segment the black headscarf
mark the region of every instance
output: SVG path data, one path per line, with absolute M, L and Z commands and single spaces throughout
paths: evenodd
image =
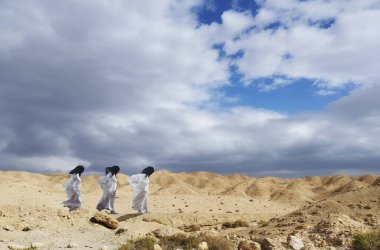
M 143 174 L 146 174 L 146 177 L 148 177 L 154 173 L 154 168 L 150 166 L 149 166 L 144 169 L 142 171 Z
M 112 167 L 106 167 L 105 169 L 105 173 L 106 175 L 110 172 L 111 168 Z
M 84 171 L 84 167 L 80 165 L 77 166 L 77 167 L 70 171 L 70 174 L 79 174 L 80 177 L 81 175 Z
M 109 168 L 109 172 L 113 173 L 112 174 L 112 175 L 116 175 L 120 170 L 120 167 L 118 166 L 113 166 Z

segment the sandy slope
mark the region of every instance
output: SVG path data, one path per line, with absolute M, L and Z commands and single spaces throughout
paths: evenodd
M 286 239 L 289 234 L 296 235 L 303 239 L 303 242 L 308 242 L 314 246 L 324 249 L 328 249 L 328 246 L 342 247 L 342 249 L 346 249 L 350 244 L 354 234 L 360 232 L 380 229 L 380 189 L 379 182 L 371 181 L 371 186 L 355 181 L 334 190 L 325 196 L 317 202 L 311 203 L 303 206 L 299 209 L 284 216 L 272 218 L 266 223 L 258 227 L 254 227 L 247 229 L 243 229 L 238 233 L 244 235 L 256 235 L 257 237 L 276 238 L 283 237 L 279 241 L 286 244 Z
M 258 223 L 274 218 L 279 218 L 307 205 L 311 206 L 344 194 L 349 194 L 352 190 L 373 188 L 374 183 L 379 179 L 375 176 L 356 178 L 344 176 L 322 177 L 309 177 L 294 179 L 260 178 L 238 175 L 229 175 L 225 176 L 204 172 L 174 174 L 166 171 L 161 171 L 154 174 L 151 179 L 149 204 L 153 214 L 135 216 L 131 207 L 131 189 L 127 182 L 127 176 L 119 174 L 118 179 L 119 184 L 117 193 L 116 208 L 120 214 L 115 216 L 120 222 L 121 226 L 129 230 L 118 236 L 113 231 L 89 222 L 89 218 L 96 212 L 95 207 L 101 195 L 100 187 L 96 182 L 98 176 L 83 176 L 82 181 L 82 190 L 83 202 L 81 210 L 70 213 L 60 205 L 66 198 L 62 186 L 68 176 L 64 174 L 45 175 L 22 172 L 0 172 L 0 249 L 6 249 L 10 243 L 30 244 L 35 241 L 44 243 L 43 249 L 53 249 L 64 248 L 73 241 L 80 249 L 99 248 L 103 246 L 114 249 L 121 243 L 131 238 L 146 234 L 158 229 L 173 233 L 192 225 L 202 226 L 200 231 L 224 234 L 233 234 L 240 229 L 221 230 L 217 233 L 214 229 L 220 229 L 223 222 L 242 219 L 250 224 L 250 228 L 239 232 L 246 235 L 259 228 Z M 258 235 L 264 231 L 257 230 Z

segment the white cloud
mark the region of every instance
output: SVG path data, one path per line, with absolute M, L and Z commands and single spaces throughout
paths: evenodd
M 337 21 L 331 29 L 324 30 L 306 25 L 306 18 L 312 13 L 309 5 L 294 5 L 292 1 L 281 1 L 281 11 L 268 2 L 255 18 L 246 12 L 226 11 L 222 17 L 223 24 L 212 24 L 199 27 L 191 8 L 200 2 L 168 1 L 93 1 L 89 3 L 73 0 L 63 3 L 44 0 L 33 0 L 21 4 L 16 1 L 1 1 L 0 6 L 0 42 L 0 70 L 0 169 L 13 169 L 65 171 L 80 163 L 93 166 L 88 171 L 102 171 L 103 167 L 117 164 L 129 173 L 151 164 L 172 170 L 190 171 L 201 170 L 228 172 L 240 171 L 251 174 L 276 174 L 279 168 L 281 173 L 318 174 L 354 169 L 361 163 L 364 170 L 373 170 L 380 155 L 376 146 L 379 139 L 378 87 L 370 87 L 379 79 L 374 69 L 379 66 L 370 51 L 378 52 L 376 45 L 378 31 L 367 25 L 369 19 L 377 19 L 377 8 L 368 9 L 353 3 L 345 9 L 335 8 Z M 212 49 L 213 42 L 224 42 L 226 53 L 236 53 L 240 48 L 245 51 L 244 57 L 234 60 L 247 79 L 277 74 L 282 76 L 265 88 L 278 88 L 299 77 L 308 77 L 321 81 L 320 86 L 326 93 L 348 81 L 363 83 L 367 87 L 333 104 L 325 111 L 294 116 L 287 116 L 271 111 L 239 106 L 223 109 L 220 105 L 221 95 L 217 88 L 228 82 L 230 61 L 219 60 L 217 51 Z M 290 28 L 274 31 L 260 29 L 275 19 L 286 21 Z M 243 33 L 255 23 L 260 27 L 249 33 Z M 302 21 L 293 20 L 300 12 Z M 360 40 L 360 30 L 365 41 Z M 323 10 L 318 11 L 318 16 L 322 16 Z M 347 26 L 355 22 L 351 30 Z M 238 34 L 241 39 L 233 40 Z
M 13 155 L 2 154 L 2 165 L 8 170 L 19 171 L 23 171 L 28 170 L 26 171 L 41 172 L 64 172 L 62 171 L 68 172 L 76 166 L 81 165 L 87 166 L 91 163 L 78 158 L 67 156 L 50 156 L 46 157 L 38 156 L 34 156 L 16 157 Z
M 238 40 L 231 36 L 224 40 L 226 55 L 231 55 L 239 51 L 244 51 L 244 56 L 235 60 L 236 65 L 245 76 L 245 81 L 262 77 L 271 77 L 275 75 L 283 75 L 289 78 L 307 78 L 323 82 L 323 87 L 335 89 L 354 84 L 359 85 L 370 85 L 378 84 L 380 78 L 377 70 L 380 66 L 377 56 L 380 52 L 379 44 L 380 40 L 380 31 L 376 25 L 380 20 L 380 7 L 377 1 L 306 1 L 302 2 L 285 0 L 287 1 L 263 1 L 262 6 L 257 15 L 252 19 L 250 26 L 254 27 L 248 34 L 242 34 Z M 333 24 L 328 28 L 319 27 L 318 22 L 325 20 Z M 264 27 L 277 22 L 281 24 L 275 31 Z M 284 58 L 284 55 L 292 55 L 289 59 Z M 220 42 L 219 36 L 215 36 L 216 41 Z M 218 29 L 223 30 L 224 23 Z
M 290 79 L 277 77 L 274 77 L 271 82 L 270 84 L 262 82 L 258 83 L 259 90 L 263 92 L 267 92 L 272 91 L 285 86 L 289 85 L 293 83 L 294 79 Z M 252 84 L 248 81 L 246 81 L 245 85 L 249 85 Z
M 229 39 L 233 39 L 246 29 L 252 26 L 253 18 L 249 12 L 239 12 L 232 10 L 228 10 L 223 13 L 221 18 L 222 22 L 221 24 L 214 22 L 209 25 L 203 25 L 198 29 L 203 35 L 209 39 L 209 45 L 211 46 L 215 43 L 220 43 L 225 41 Z
M 332 90 L 328 90 L 323 89 L 319 90 L 317 92 L 318 95 L 325 96 L 333 95 L 337 94 L 337 91 Z

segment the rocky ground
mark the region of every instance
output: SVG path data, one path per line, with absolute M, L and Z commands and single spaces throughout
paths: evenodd
M 116 203 L 119 214 L 112 216 L 118 224 L 115 230 L 90 221 L 96 212 L 94 208 L 101 195 L 95 176 L 82 177 L 83 208 L 77 211 L 69 212 L 59 204 L 66 198 L 62 186 L 68 175 L 45 175 L 17 172 L 0 172 L 0 249 L 27 247 L 33 244 L 38 249 L 57 249 L 66 248 L 89 249 L 116 249 L 123 243 L 142 236 L 149 235 L 159 237 L 180 233 L 197 236 L 221 236 L 232 241 L 237 249 L 349 249 L 353 234 L 368 230 L 378 229 L 380 221 L 380 195 L 379 178 L 375 176 L 366 176 L 358 178 L 344 176 L 324 177 L 308 177 L 296 179 L 259 178 L 238 175 L 222 176 L 210 173 L 189 173 L 175 174 L 164 171 L 152 175 L 149 205 L 153 213 L 145 215 L 136 215 L 130 207 L 131 191 L 124 175 L 118 176 L 119 185 Z M 232 225 L 237 221 L 245 222 L 242 224 Z M 230 226 L 226 226 L 226 222 L 230 222 Z

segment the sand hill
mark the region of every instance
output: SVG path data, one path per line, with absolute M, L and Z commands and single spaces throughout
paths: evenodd
M 149 204 L 153 213 L 137 217 L 131 207 L 132 190 L 128 184 L 126 175 L 119 174 L 116 208 L 120 214 L 114 216 L 125 230 L 120 234 L 97 224 L 93 224 L 89 220 L 96 211 L 95 207 L 101 195 L 100 187 L 96 182 L 98 176 L 82 176 L 82 190 L 83 200 L 82 209 L 69 213 L 60 203 L 66 199 L 62 186 L 68 176 L 64 174 L 40 174 L 21 172 L 1 171 L 0 176 L 0 249 L 6 249 L 13 244 L 28 245 L 32 242 L 42 243 L 39 249 L 51 249 L 64 248 L 71 244 L 80 249 L 92 248 L 97 249 L 103 248 L 114 249 L 129 239 L 159 231 L 169 234 L 180 232 L 194 234 L 211 234 L 227 236 L 237 244 L 241 241 L 267 237 L 276 238 L 282 248 L 289 234 L 294 233 L 308 245 L 322 249 L 330 245 L 347 245 L 351 236 L 354 232 L 377 227 L 380 219 L 379 198 L 378 199 L 380 178 L 373 175 L 358 177 L 340 176 L 318 177 L 309 177 L 290 179 L 274 178 L 270 177 L 260 178 L 235 174 L 231 175 L 221 175 L 205 172 L 183 173 L 173 173 L 166 171 L 159 171 L 151 177 Z M 241 228 L 223 228 L 222 223 L 233 222 L 240 219 L 248 223 L 249 227 Z

